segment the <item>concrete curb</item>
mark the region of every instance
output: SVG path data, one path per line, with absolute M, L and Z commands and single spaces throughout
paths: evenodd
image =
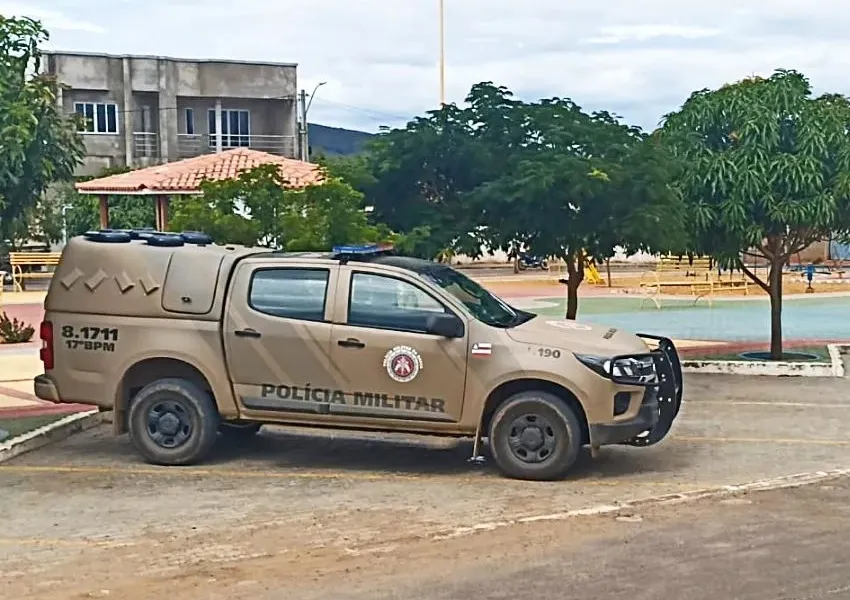
M 682 359 L 682 370 L 686 373 L 721 374 L 729 374 L 775 376 L 820 377 L 844 377 L 845 371 L 841 355 L 842 349 L 850 347 L 838 344 L 826 344 L 830 357 L 830 362 L 798 363 L 794 362 L 702 360 L 694 360 Z
M 678 493 L 667 494 L 618 504 L 602 505 L 562 512 L 523 517 L 502 521 L 486 522 L 459 528 L 431 536 L 430 540 L 437 541 L 460 537 L 484 531 L 491 531 L 505 527 L 529 523 L 552 521 L 562 521 L 577 517 L 612 514 L 647 506 L 678 504 L 705 499 L 721 498 L 749 492 L 753 492 L 800 487 L 843 477 L 850 476 L 850 469 L 835 469 L 833 470 L 797 474 L 736 485 L 726 485 Z
M 89 429 L 101 423 L 102 416 L 98 408 L 89 411 L 74 413 L 54 422 L 19 436 L 15 437 L 0 445 L 0 463 L 11 459 L 25 453 L 42 447 L 50 443 L 64 439 L 75 433 Z

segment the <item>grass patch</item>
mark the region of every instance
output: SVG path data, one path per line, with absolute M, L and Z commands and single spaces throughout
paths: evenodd
M 769 351 L 769 347 L 766 346 L 762 348 L 747 348 L 746 350 L 732 351 L 725 351 L 721 348 L 713 351 L 709 348 L 697 351 L 690 351 L 685 355 L 681 356 L 683 360 L 706 360 L 729 361 L 739 361 L 748 360 L 740 356 L 741 352 L 762 351 Z M 818 357 L 814 359 L 808 357 L 790 356 L 781 359 L 786 362 L 830 362 L 831 359 L 826 345 L 812 345 L 808 346 L 798 346 L 791 348 L 783 348 L 787 352 L 801 352 L 815 355 Z
M 0 430 L 4 430 L 9 434 L 6 439 L 1 441 L 7 441 L 13 438 L 24 434 L 68 416 L 67 414 L 54 414 L 50 415 L 45 415 L 28 417 L 24 417 L 13 419 L 0 419 Z

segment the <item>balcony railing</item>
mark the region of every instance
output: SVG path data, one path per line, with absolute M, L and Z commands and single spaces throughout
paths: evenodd
M 226 150 L 240 147 L 244 147 L 290 158 L 296 157 L 296 136 L 272 135 L 228 135 L 222 135 L 222 149 Z M 204 134 L 178 134 L 178 157 L 183 158 L 194 157 L 202 154 L 215 153 L 216 149 L 216 136 Z
M 133 151 L 134 157 L 145 158 L 158 158 L 160 151 L 158 138 L 158 134 L 154 132 L 133 132 Z

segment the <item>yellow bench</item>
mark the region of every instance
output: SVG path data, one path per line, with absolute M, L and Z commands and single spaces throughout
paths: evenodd
M 702 298 L 706 298 L 711 306 L 714 294 L 725 290 L 742 289 L 748 295 L 748 281 L 742 272 L 739 277 L 730 274 L 725 279 L 719 275 L 710 258 L 706 257 L 694 257 L 691 261 L 687 257 L 661 256 L 655 270 L 643 275 L 638 286 L 645 291 L 641 306 L 647 300 L 651 300 L 657 308 L 661 308 L 657 299 L 665 288 L 678 288 L 687 290 L 694 299 L 694 305 Z
M 23 291 L 23 283 L 25 279 L 36 279 L 49 278 L 53 276 L 53 270 L 46 271 L 40 270 L 32 270 L 24 271 L 23 267 L 51 267 L 55 268 L 58 265 L 61 254 L 60 252 L 10 252 L 9 256 L 12 273 L 13 286 L 16 291 Z

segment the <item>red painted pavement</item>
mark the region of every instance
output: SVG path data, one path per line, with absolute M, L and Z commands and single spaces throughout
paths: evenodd
M 44 312 L 42 304 L 10 304 L 0 307 L 0 312 L 5 312 L 9 319 L 16 318 L 31 326 L 35 329 L 35 334 L 30 342 L 23 344 L 15 344 L 14 348 L 28 348 L 41 346 L 41 340 L 39 334 L 39 328 L 43 318 Z M 0 344 L 0 353 L 4 349 Z
M 31 304 L 6 304 L 1 308 L 7 314 L 9 318 L 16 318 L 26 322 L 37 329 L 43 318 L 43 306 L 39 303 Z
M 754 341 L 752 342 L 720 342 L 716 345 L 698 347 L 682 348 L 678 349 L 680 355 L 684 358 L 695 356 L 705 356 L 737 353 L 751 351 L 765 351 L 769 350 L 769 341 Z M 806 347 L 824 346 L 831 343 L 846 344 L 846 340 L 783 340 L 783 349 L 788 350 Z
M 21 418 L 48 415 L 56 415 L 69 414 L 91 410 L 93 406 L 74 403 L 61 403 L 57 404 L 52 402 L 39 399 L 32 393 L 22 391 L 4 386 L 0 383 L 0 394 L 8 397 L 38 403 L 34 405 L 22 406 L 16 407 L 0 408 L 0 420 Z
M 17 419 L 35 417 L 50 415 L 63 416 L 92 410 L 94 407 L 89 405 L 73 404 L 49 404 L 42 406 L 20 407 L 0 409 L 0 421 L 5 420 Z

